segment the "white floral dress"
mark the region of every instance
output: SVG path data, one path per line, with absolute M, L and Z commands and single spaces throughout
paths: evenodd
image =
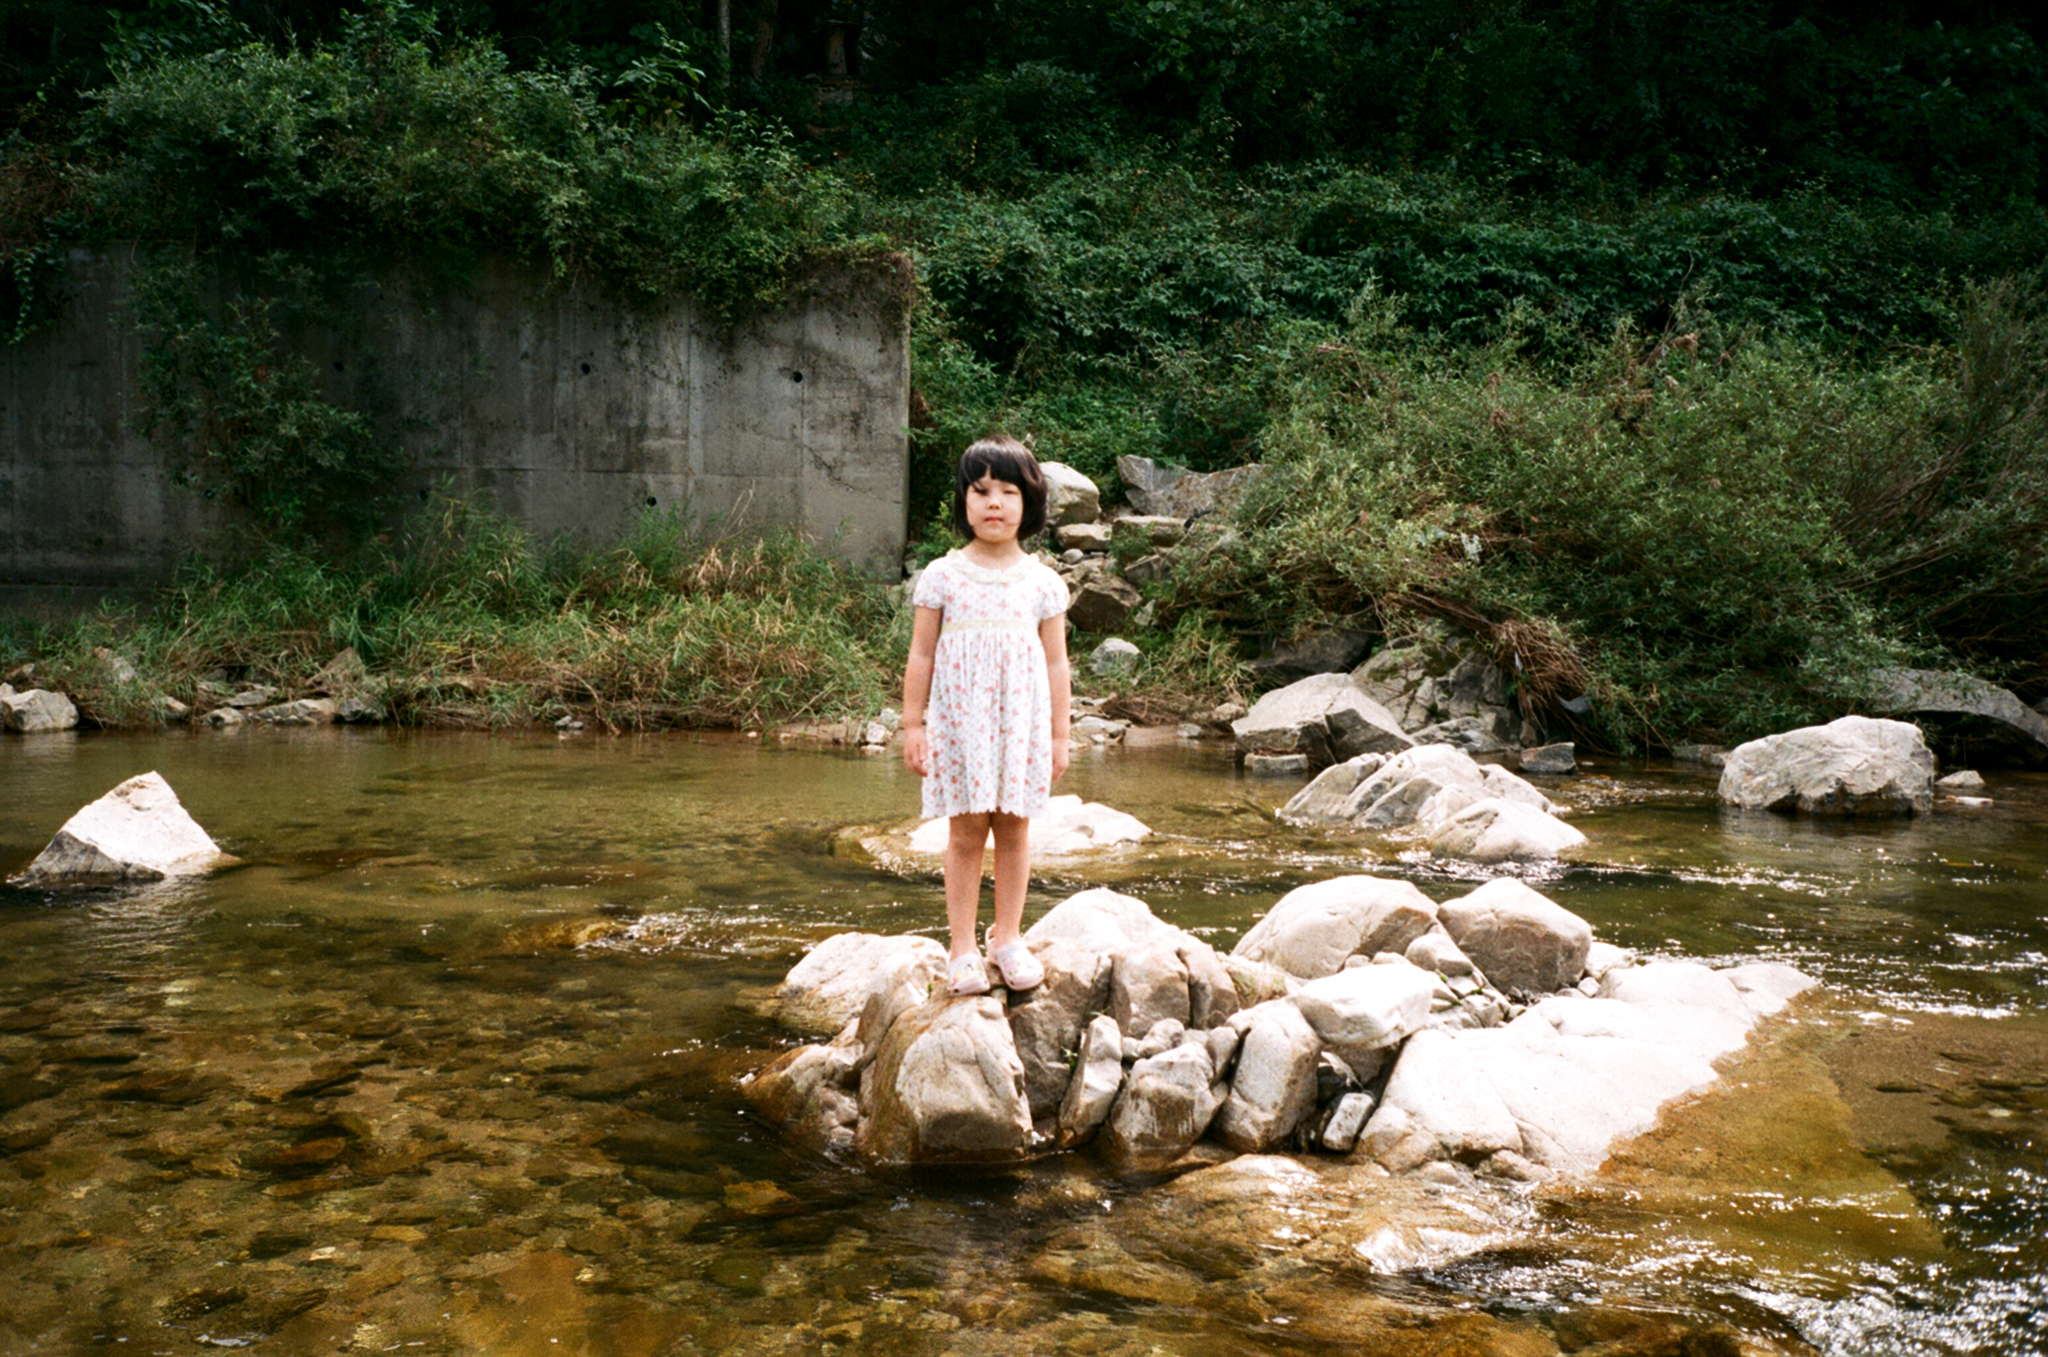
M 942 621 L 926 715 L 930 762 L 922 793 L 925 817 L 996 811 L 1027 817 L 1044 812 L 1051 780 L 1051 700 L 1046 656 L 1039 634 L 1039 624 L 1068 610 L 1068 587 L 1055 572 L 1033 556 L 1000 570 L 977 566 L 955 551 L 930 564 L 913 591 L 913 605 L 940 610 Z

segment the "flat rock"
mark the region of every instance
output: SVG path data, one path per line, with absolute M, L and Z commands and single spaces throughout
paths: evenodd
M 1131 815 L 1099 803 L 1084 802 L 1079 795 L 1057 795 L 1050 797 L 1045 811 L 1029 821 L 1029 848 L 1033 859 L 1066 857 L 1136 844 L 1151 836 L 1151 829 Z M 922 822 L 909 837 L 911 851 L 932 856 L 945 853 L 950 823 L 942 816 Z
M 19 888 L 36 889 L 161 880 L 168 877 L 203 873 L 230 860 L 184 809 L 173 790 L 159 774 L 152 772 L 128 779 L 69 819 L 35 860 L 9 883 Z

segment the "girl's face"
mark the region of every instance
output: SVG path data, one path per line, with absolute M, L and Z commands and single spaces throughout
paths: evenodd
M 966 518 L 977 540 L 988 545 L 1005 545 L 1016 542 L 1024 514 L 1024 497 L 1022 489 L 1016 485 L 985 474 L 967 488 Z

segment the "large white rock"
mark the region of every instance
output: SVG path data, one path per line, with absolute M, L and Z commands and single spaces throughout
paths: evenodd
M 72 729 L 78 725 L 78 713 L 76 707 L 66 695 L 51 690 L 33 689 L 18 692 L 7 686 L 0 694 L 0 729 L 23 734 L 50 733 Z
M 1404 961 L 1398 963 L 1350 967 L 1302 985 L 1288 1000 L 1298 1008 L 1324 1046 L 1344 1060 L 1356 1072 L 1376 1070 L 1381 1053 L 1427 1026 L 1436 981 L 1434 975 Z
M 1428 840 L 1431 854 L 1486 864 L 1510 861 L 1549 861 L 1588 842 L 1583 833 L 1543 809 L 1498 798 L 1485 798 L 1466 806 L 1437 829 Z
M 1266 755 L 1305 754 L 1315 763 L 1330 763 L 1365 753 L 1408 749 L 1413 743 L 1390 713 L 1356 686 L 1347 673 L 1317 674 L 1262 695 L 1245 716 L 1231 723 L 1239 753 Z
M 991 1161 L 1020 1157 L 1029 1145 L 1032 1128 L 1023 1070 L 998 998 L 987 995 L 970 999 L 938 999 L 900 1016 L 890 1027 L 860 1078 L 860 1121 L 855 1137 L 855 1149 L 872 1164 L 898 1164 L 959 1160 Z
M 1849 715 L 1822 726 L 1801 728 L 1742 744 L 1729 754 L 1717 789 L 1721 802 L 1738 807 L 1829 816 L 1893 816 L 1928 812 L 1932 805 L 1933 757 L 1917 727 L 1904 722 Z
M 1042 462 L 1040 466 L 1046 483 L 1047 495 L 1047 527 L 1056 529 L 1064 525 L 1094 523 L 1100 514 L 1100 495 L 1096 483 L 1083 473 L 1065 464 L 1057 462 Z
M 1148 826 L 1126 813 L 1098 803 L 1084 803 L 1079 795 L 1061 795 L 1050 797 L 1045 811 L 1029 821 L 1029 850 L 1033 860 L 1070 856 L 1142 842 L 1151 832 Z M 909 846 L 914 852 L 936 856 L 946 851 L 950 823 L 944 816 L 922 822 L 910 835 Z
M 229 859 L 183 807 L 169 784 L 155 771 L 128 779 L 72 816 L 28 868 L 10 879 L 11 886 L 32 889 L 161 880 L 168 877 L 202 873 Z
M 1470 755 L 1448 744 L 1426 744 L 1380 757 L 1369 755 L 1329 769 L 1281 808 L 1281 818 L 1291 823 L 1382 830 L 1412 826 L 1432 834 L 1468 807 L 1491 798 L 1549 813 L 1555 807 L 1539 790 L 1504 768 L 1479 765 Z
M 1445 930 L 1495 987 L 1503 991 L 1539 995 L 1572 987 L 1582 978 L 1593 934 L 1588 923 L 1515 878 L 1504 877 L 1491 880 L 1465 896 L 1443 902 L 1436 908 Z
M 1311 979 L 1336 973 L 1354 954 L 1370 957 L 1382 951 L 1403 952 L 1414 939 L 1431 930 L 1437 923 L 1437 906 L 1409 881 L 1349 875 L 1301 886 L 1282 897 L 1235 946 L 1235 956 L 1272 965 L 1298 978 Z
M 1225 1099 L 1225 1085 L 1217 1078 L 1204 1043 L 1182 1044 L 1135 1063 L 1129 1070 L 1103 1133 L 1102 1143 L 1111 1160 L 1128 1165 L 1162 1164 L 1178 1157 L 1206 1132 Z
M 812 949 L 790 970 L 768 1003 L 775 1016 L 795 1030 L 823 1034 L 835 1033 L 860 1015 L 877 975 L 898 958 L 910 958 L 926 983 L 942 983 L 948 958 L 945 947 L 931 938 L 912 935 L 877 935 L 851 931 L 829 937 Z M 896 979 L 916 983 L 908 975 Z
M 1229 1095 L 1216 1115 L 1214 1126 L 1218 1136 L 1229 1148 L 1245 1153 L 1271 1148 L 1293 1132 L 1314 1106 L 1320 1044 L 1314 1031 L 1292 1002 L 1275 999 L 1243 1011 L 1233 1017 L 1229 1025 L 1243 1033 Z

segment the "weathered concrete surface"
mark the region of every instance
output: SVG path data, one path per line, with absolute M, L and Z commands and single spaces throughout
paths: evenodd
M 450 480 L 458 493 L 485 499 L 544 539 L 561 531 L 597 541 L 623 535 L 644 512 L 673 510 L 726 530 L 801 529 L 843 561 L 876 575 L 898 571 L 907 528 L 909 351 L 895 263 L 881 263 L 819 280 L 784 313 L 721 329 L 682 298 L 639 314 L 578 285 L 558 286 L 502 261 L 486 263 L 466 292 L 434 293 L 392 277 L 359 287 L 327 328 L 297 341 L 327 379 L 329 399 L 369 414 L 380 436 L 402 444 L 414 466 L 402 489 L 408 497 Z M 130 256 L 74 250 L 64 315 L 54 327 L 0 351 L 0 585 L 121 586 L 166 570 L 219 521 L 207 500 L 177 487 L 137 431 L 136 381 L 142 350 L 129 300 Z

